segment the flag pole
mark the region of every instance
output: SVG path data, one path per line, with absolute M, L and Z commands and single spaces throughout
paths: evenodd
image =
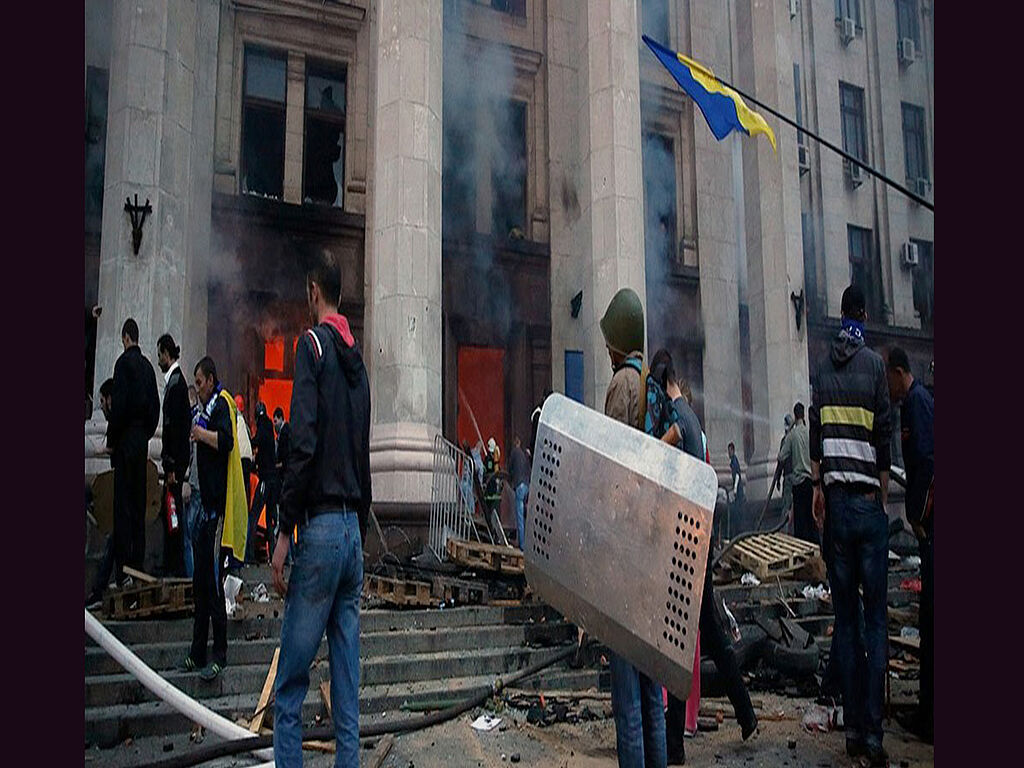
M 884 183 L 896 189 L 911 199 L 934 213 L 934 204 L 868 165 L 839 147 L 804 127 L 767 105 L 729 83 L 717 75 L 712 73 L 712 77 L 723 85 L 733 90 L 743 98 L 763 109 L 782 121 L 795 128 L 800 132 L 806 134 L 818 142 L 864 170 Z

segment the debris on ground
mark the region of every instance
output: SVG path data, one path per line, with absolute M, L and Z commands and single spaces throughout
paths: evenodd
M 501 722 L 501 719 L 489 713 L 483 713 L 471 723 L 471 727 L 478 731 L 485 732 L 490 731 L 497 727 Z

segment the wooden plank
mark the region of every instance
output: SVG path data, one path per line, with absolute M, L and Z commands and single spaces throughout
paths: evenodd
M 897 635 L 890 635 L 889 638 L 890 643 L 914 652 L 919 654 L 920 650 L 920 638 L 903 638 Z
M 319 689 L 322 701 L 326 710 L 328 720 L 333 721 L 330 696 L 330 684 L 329 680 L 321 680 L 319 684 Z
M 517 548 L 473 542 L 457 539 L 449 539 L 446 545 L 447 551 L 452 560 L 465 566 L 518 575 L 524 573 L 524 557 L 522 551 Z
M 130 576 L 134 579 L 148 583 L 159 583 L 160 579 L 125 565 L 123 569 L 124 573 Z
M 275 650 L 273 656 L 263 688 L 260 695 L 255 713 L 249 725 L 249 731 L 255 734 L 259 733 L 264 721 L 270 698 L 273 690 L 277 669 L 280 651 L 279 645 Z
M 380 768 L 390 752 L 393 746 L 395 738 L 394 735 L 389 733 L 384 736 L 377 744 L 373 754 L 369 761 L 368 768 Z

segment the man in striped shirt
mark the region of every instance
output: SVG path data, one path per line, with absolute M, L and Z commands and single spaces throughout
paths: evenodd
M 887 766 L 887 755 L 882 746 L 882 714 L 886 668 L 888 522 L 885 508 L 888 486 L 891 426 L 888 384 L 883 358 L 865 346 L 864 323 L 867 318 L 863 291 L 853 284 L 843 292 L 841 307 L 841 329 L 833 341 L 829 357 L 817 369 L 810 423 L 811 478 L 813 486 L 813 516 L 820 531 L 828 514 L 832 565 L 830 575 L 835 614 L 834 649 L 838 660 L 843 697 L 847 753 L 852 757 L 866 757 L 871 766 Z M 857 632 L 858 590 L 863 590 L 864 633 Z

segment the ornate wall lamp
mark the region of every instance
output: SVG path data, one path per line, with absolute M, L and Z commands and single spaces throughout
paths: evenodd
M 149 198 L 147 198 L 144 205 L 139 206 L 137 193 L 134 197 L 134 205 L 130 198 L 126 198 L 124 210 L 129 214 L 132 226 L 132 242 L 134 255 L 138 255 L 142 237 L 142 228 L 147 214 L 152 214 L 152 209 Z

